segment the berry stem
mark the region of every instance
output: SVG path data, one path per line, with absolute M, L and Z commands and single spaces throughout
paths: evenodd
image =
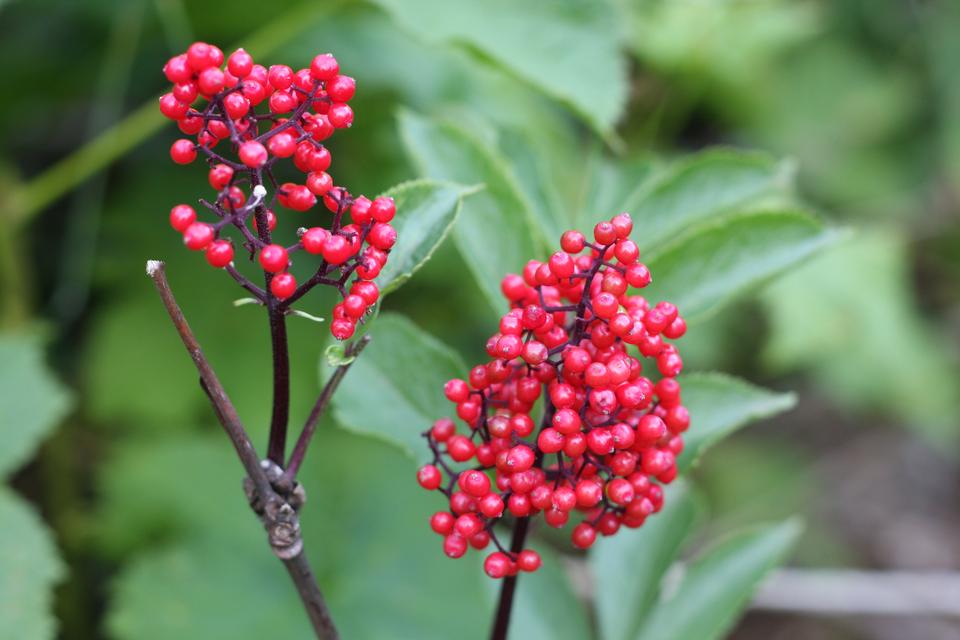
M 268 458 L 277 464 L 282 465 L 285 454 L 287 430 L 289 415 L 289 396 L 290 392 L 289 353 L 285 316 L 278 299 L 273 294 L 268 294 L 267 304 L 271 338 L 273 365 L 273 407 L 268 448 Z M 268 292 L 273 274 L 266 274 L 266 288 Z
M 345 350 L 345 355 L 350 361 L 338 366 L 336 370 L 326 384 L 312 409 L 295 445 L 283 477 L 292 485 L 298 471 L 305 457 L 307 449 L 318 424 L 338 386 L 354 361 L 370 341 L 370 336 L 366 335 L 348 346 Z
M 490 636 L 491 640 L 506 640 L 507 636 L 518 575 L 504 577 L 501 587 L 497 609 L 492 630 Z M 513 532 L 510 550 L 514 557 L 523 550 L 529 526 L 529 516 L 517 519 Z
M 235 408 L 192 332 L 173 294 L 166 277 L 164 263 L 150 260 L 147 264 L 147 274 L 151 278 L 172 321 L 199 373 L 202 387 L 210 400 L 217 417 L 231 441 L 252 484 L 259 506 L 256 511 L 272 540 L 278 526 L 290 527 L 290 515 L 284 515 L 284 511 L 295 513 L 285 498 L 277 492 L 267 475 L 251 440 L 242 424 Z M 338 640 L 339 636 L 300 541 L 300 550 L 293 556 L 281 555 L 275 547 L 274 552 L 281 558 L 301 598 L 318 640 Z M 288 542 L 285 548 L 296 546 Z

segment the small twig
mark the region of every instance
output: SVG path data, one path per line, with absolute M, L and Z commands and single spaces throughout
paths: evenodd
M 490 636 L 491 640 L 506 640 L 508 632 L 517 580 L 517 575 L 505 577 L 501 586 L 498 605 L 493 627 Z M 529 525 L 530 517 L 523 517 L 517 519 L 513 532 L 510 551 L 516 557 L 523 549 Z
M 334 393 L 355 359 L 362 351 L 370 341 L 370 336 L 366 335 L 353 343 L 345 350 L 345 356 L 351 360 L 339 366 L 325 385 L 312 409 L 295 445 L 283 477 L 292 484 L 306 454 L 307 448 L 322 416 Z
M 164 263 L 159 261 L 148 261 L 146 266 L 147 274 L 153 281 L 164 305 L 176 329 L 199 372 L 202 383 L 227 434 L 234 446 L 247 474 L 255 484 L 257 491 L 264 495 L 273 491 L 268 479 L 260 467 L 260 461 L 250 438 L 242 424 L 236 411 L 214 371 L 206 359 L 173 294 L 166 277 Z
M 263 304 L 267 301 L 267 296 L 265 291 L 255 285 L 238 271 L 232 263 L 225 267 L 225 271 L 237 282 Z
M 146 274 L 151 278 L 172 321 L 199 373 L 202 387 L 209 399 L 219 420 L 235 448 L 253 489 L 251 504 L 267 531 L 272 550 L 281 559 L 291 576 L 318 639 L 323 640 L 338 640 L 339 636 L 305 554 L 296 509 L 302 502 L 302 492 L 296 505 L 292 505 L 288 499 L 294 497 L 295 492 L 283 497 L 275 490 L 267 471 L 271 465 L 261 462 L 232 402 L 203 353 L 178 304 L 168 283 L 163 261 L 147 261 Z

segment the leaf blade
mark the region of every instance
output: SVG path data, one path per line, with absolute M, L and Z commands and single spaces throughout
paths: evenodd
M 0 434 L 3 438 L 3 445 L 0 449 L 0 476 L 12 472 L 29 459 L 43 438 L 49 434 L 65 416 L 71 405 L 71 396 L 63 385 L 48 370 L 44 362 L 44 353 L 41 339 L 36 334 L 0 334 L 0 361 L 3 365 L 0 369 Z
M 724 437 L 754 421 L 770 417 L 794 407 L 796 403 L 796 394 L 773 392 L 729 375 L 717 373 L 696 373 L 681 377 L 683 403 L 691 414 L 691 425 L 689 431 L 684 434 L 686 446 L 677 463 L 681 470 L 689 469 L 708 448 Z
M 727 149 L 715 149 L 691 156 L 661 171 L 630 197 L 632 204 L 631 212 L 640 231 L 635 239 L 643 251 L 650 251 L 690 226 L 748 205 L 756 206 L 759 202 L 770 201 L 782 202 L 789 199 L 793 170 L 790 162 L 778 162 L 764 154 Z
M 622 529 L 616 536 L 600 539 L 590 552 L 589 561 L 597 591 L 594 599 L 601 640 L 629 640 L 635 636 L 641 623 L 655 600 L 664 574 L 675 559 L 683 543 L 689 536 L 702 508 L 687 485 L 679 481 L 667 489 L 664 508 L 637 530 Z
M 390 259 L 376 280 L 382 296 L 397 290 L 425 264 L 448 235 L 455 224 L 460 212 L 462 197 L 474 191 L 458 185 L 427 180 L 420 180 L 400 183 L 382 195 L 393 197 L 398 211 L 392 223 L 397 232 L 397 243 L 391 250 Z
M 498 284 L 506 272 L 517 271 L 537 253 L 530 231 L 530 210 L 520 190 L 493 149 L 453 124 L 425 118 L 404 110 L 399 116 L 401 135 L 408 153 L 423 174 L 436 179 L 470 183 L 480 180 L 487 187 L 463 203 L 459 219 L 453 233 L 455 241 L 465 262 L 495 311 L 503 306 Z
M 799 536 L 802 528 L 798 521 L 792 520 L 733 535 L 711 549 L 689 564 L 676 592 L 655 607 L 636 640 L 686 640 L 694 637 L 700 640 L 718 640 L 732 626 L 763 578 L 778 564 L 783 561 Z
M 344 378 L 333 401 L 336 421 L 347 430 L 377 437 L 393 443 L 415 458 L 424 458 L 428 452 L 420 433 L 428 428 L 436 419 L 448 414 L 451 406 L 442 393 L 443 385 L 449 378 L 461 376 L 466 369 L 458 355 L 438 340 L 401 316 L 387 313 L 378 318 L 374 338 L 362 355 L 353 364 L 350 372 Z M 374 386 L 378 389 L 378 402 L 370 403 L 369 389 Z
M 425 41 L 458 43 L 494 62 L 547 95 L 564 103 L 602 135 L 612 137 L 613 125 L 621 113 L 627 99 L 627 67 L 616 38 L 609 37 L 617 28 L 617 14 L 607 2 L 596 2 L 586 6 L 574 1 L 544 3 L 533 0 L 493 0 L 480 4 L 467 0 L 438 3 L 427 0 L 376 0 L 377 4 L 390 13 L 399 24 Z M 582 91 L 583 78 L 590 78 L 590 91 Z
M 64 568 L 50 531 L 27 504 L 5 488 L 0 487 L 0 546 L 0 618 L 3 622 L 1 635 L 6 638 L 34 638 L 44 640 L 55 637 L 57 624 L 53 612 L 53 586 L 64 576 Z
M 654 280 L 648 288 L 648 296 L 673 302 L 687 319 L 703 318 L 743 294 L 755 288 L 837 240 L 843 233 L 827 227 L 808 214 L 798 211 L 779 210 L 742 213 L 707 222 L 697 226 L 646 259 Z

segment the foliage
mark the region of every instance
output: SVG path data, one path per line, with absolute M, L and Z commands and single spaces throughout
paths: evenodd
M 23 87 L 1 105 L 0 271 L 6 330 L 0 343 L 0 473 L 12 486 L 0 489 L 4 542 L 0 556 L 0 637 L 53 638 L 52 585 L 67 580 L 57 605 L 65 637 L 176 638 L 304 636 L 305 621 L 282 569 L 270 555 L 239 488 L 240 472 L 141 268 L 145 258 L 163 257 L 186 315 L 259 446 L 270 420 L 263 375 L 270 363 L 266 325 L 219 273 L 201 267 L 163 227 L 168 206 L 193 197 L 203 178 L 160 161 L 171 139 L 155 112 L 159 61 L 197 35 L 222 44 L 241 43 L 259 56 L 300 60 L 319 46 L 333 51 L 358 79 L 357 120 L 349 138 L 336 141 L 336 179 L 371 194 L 394 189 L 401 241 L 380 281 L 388 295 L 383 312 L 366 325 L 374 340 L 345 379 L 305 469 L 307 546 L 345 637 L 485 637 L 497 591 L 476 566 L 444 559 L 425 521 L 436 505 L 413 482 L 416 459 L 426 454 L 419 433 L 448 409 L 439 386 L 475 357 L 499 304 L 499 278 L 555 242 L 560 232 L 627 209 L 635 216 L 635 238 L 654 272 L 651 298 L 670 297 L 693 319 L 688 338 L 701 347 L 683 387 L 694 420 L 683 459 L 690 478 L 670 490 L 665 509 L 642 528 L 600 542 L 585 561 L 598 589 L 584 602 L 542 531 L 533 544 L 545 555 L 543 571 L 520 580 L 514 636 L 611 639 L 718 638 L 732 627 L 762 577 L 786 557 L 800 532 L 794 520 L 756 527 L 795 505 L 759 506 L 744 523 L 723 510 L 762 503 L 735 481 L 704 486 L 703 454 L 716 474 L 741 460 L 723 438 L 794 452 L 797 448 L 739 428 L 794 408 L 798 396 L 762 387 L 800 387 L 800 403 L 823 402 L 870 430 L 878 417 L 941 443 L 956 443 L 959 387 L 955 352 L 945 345 L 944 320 L 960 301 L 955 179 L 960 173 L 960 99 L 954 72 L 960 12 L 898 3 L 759 2 L 681 3 L 657 0 L 466 2 L 281 3 L 261 24 L 262 3 L 135 3 L 143 19 L 130 21 L 104 0 L 49 9 L 44 2 L 0 6 L 0 54 L 31 63 L 12 66 L 7 82 Z M 291 317 L 293 422 L 303 419 L 328 368 L 324 326 Z M 58 470 L 68 503 L 40 479 L 50 459 L 36 448 L 65 418 L 72 398 L 44 361 L 47 343 L 25 329 L 38 316 L 51 321 L 51 366 L 78 392 L 77 413 L 58 435 L 74 464 Z M 130 107 L 121 121 L 73 126 L 103 101 Z M 127 34 L 131 68 L 100 64 L 116 56 L 118 34 Z M 89 591 L 105 617 L 72 615 Z M 287 213 L 278 222 L 291 234 L 303 220 Z M 370 383 L 390 402 L 362 402 Z M 67 572 L 48 529 L 72 559 Z M 304 301 L 321 316 L 329 300 Z M 738 468 L 749 486 L 762 472 Z

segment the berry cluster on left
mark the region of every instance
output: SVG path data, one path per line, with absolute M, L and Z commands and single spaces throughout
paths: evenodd
M 209 165 L 208 179 L 217 196 L 198 201 L 212 216 L 212 222 L 199 221 L 196 209 L 188 204 L 176 204 L 170 212 L 170 225 L 181 234 L 188 249 L 204 252 L 208 264 L 225 270 L 263 304 L 274 298 L 284 310 L 318 284 L 337 288 L 343 300 L 332 308 L 331 334 L 340 341 L 350 338 L 369 308 L 378 301 L 379 291 L 373 280 L 379 275 L 398 236 L 391 223 L 396 211 L 392 198 L 353 196 L 330 177 L 331 155 L 322 143 L 338 129 L 351 127 L 354 115 L 349 103 L 357 89 L 353 78 L 341 74 L 337 60 L 330 53 L 315 56 L 308 67 L 296 71 L 287 65 L 260 66 L 243 48 L 226 57 L 217 46 L 196 41 L 184 53 L 170 58 L 163 70 L 173 89 L 159 98 L 160 111 L 175 122 L 187 137 L 174 142 L 169 152 L 174 163 L 190 164 L 201 154 Z M 297 242 L 291 245 L 276 243 L 272 236 L 277 223 L 276 206 L 302 213 L 313 210 L 319 199 L 332 216 L 328 225 L 299 226 Z M 264 269 L 265 287 L 260 289 L 234 267 L 235 242 L 224 234 L 230 227 L 237 231 L 241 248 Z M 322 258 L 318 269 L 300 284 L 290 271 L 292 254 L 301 250 Z M 293 167 L 304 176 L 303 182 L 281 181 L 280 159 L 292 159 Z

